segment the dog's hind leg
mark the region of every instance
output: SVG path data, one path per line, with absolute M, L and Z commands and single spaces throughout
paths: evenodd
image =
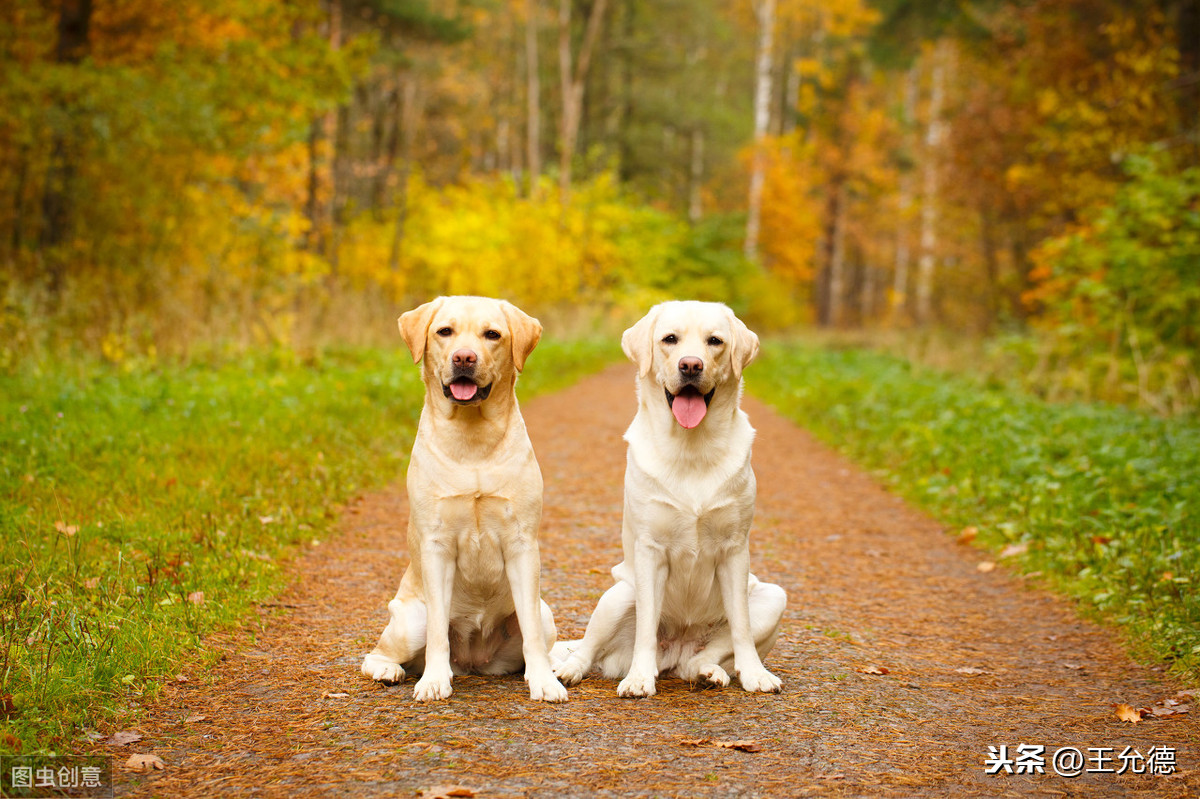
M 588 623 L 584 637 L 581 641 L 562 644 L 555 647 L 556 654 L 564 657 L 554 668 L 556 674 L 565 685 L 571 686 L 579 683 L 597 660 L 601 660 L 606 677 L 623 677 L 627 671 L 632 657 L 633 638 L 630 634 L 635 611 L 635 593 L 632 585 L 625 581 L 619 580 L 602 595 Z M 619 672 L 611 673 L 607 665 L 614 655 L 623 664 Z
M 375 649 L 364 658 L 361 669 L 364 676 L 383 683 L 392 684 L 402 681 L 405 676 L 404 665 L 422 661 L 425 647 L 427 613 L 424 603 L 413 597 L 402 599 L 398 596 L 388 603 L 390 618 Z
M 717 687 L 726 687 L 730 682 L 729 672 L 734 670 L 735 661 L 732 635 L 727 621 L 719 627 L 701 650 L 679 666 L 676 671 L 679 677 L 690 682 L 707 684 Z M 761 663 L 776 642 L 786 601 L 786 592 L 777 585 L 759 582 L 751 577 L 751 585 L 748 591 L 748 607 L 751 636 Z

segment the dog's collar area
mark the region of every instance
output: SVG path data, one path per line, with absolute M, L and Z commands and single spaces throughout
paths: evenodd
M 457 405 L 468 405 L 477 403 L 487 399 L 494 384 L 490 383 L 484 386 L 479 386 L 471 379 L 467 377 L 457 377 L 448 384 L 443 384 L 443 395 Z
M 681 388 L 678 394 L 672 394 L 669 389 L 663 388 L 669 408 L 673 408 L 673 406 L 676 396 L 683 395 L 685 392 L 699 394 L 699 390 L 694 386 L 688 385 Z M 716 386 L 705 394 L 701 395 L 707 408 L 715 394 Z

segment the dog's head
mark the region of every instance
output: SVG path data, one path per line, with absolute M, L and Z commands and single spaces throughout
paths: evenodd
M 759 348 L 758 337 L 723 304 L 691 301 L 676 301 L 660 303 L 622 335 L 623 352 L 638 366 L 639 378 L 651 380 L 662 389 L 664 401 L 679 424 L 688 430 L 700 424 L 718 391 L 738 391 L 743 368 L 755 357 Z
M 506 301 L 473 296 L 452 296 L 439 298 L 401 315 L 398 320 L 401 333 L 411 352 L 415 363 L 425 362 L 423 376 L 429 389 L 456 405 L 480 404 L 487 399 L 496 383 L 505 383 L 523 369 L 526 359 L 540 340 L 542 327 L 538 321 Z

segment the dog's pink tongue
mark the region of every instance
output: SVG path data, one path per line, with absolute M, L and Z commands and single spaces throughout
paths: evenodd
M 705 416 L 707 411 L 707 406 L 702 396 L 698 392 L 688 391 L 675 396 L 671 406 L 672 413 L 680 425 L 687 429 L 695 428 Z
M 450 383 L 450 389 L 454 398 L 461 401 L 466 401 L 472 399 L 475 395 L 478 389 L 475 384 L 467 380 L 456 380 Z

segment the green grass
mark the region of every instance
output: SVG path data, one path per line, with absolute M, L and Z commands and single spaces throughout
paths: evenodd
M 330 532 L 338 502 L 400 476 L 410 447 L 422 396 L 418 371 L 402 346 L 392 351 L 330 352 L 301 363 L 289 354 L 256 356 L 216 366 L 167 367 L 133 372 L 75 364 L 0 379 L 0 752 L 66 752 L 78 746 L 81 732 L 138 705 L 200 648 L 204 634 L 235 625 L 283 586 L 285 560 Z M 621 355 L 613 343 L 545 343 L 532 355 L 518 390 L 522 398 L 563 385 Z
M 1002 559 L 1027 571 L 1040 571 L 1058 587 L 1107 619 L 1123 624 L 1135 649 L 1168 662 L 1186 679 L 1200 678 L 1200 501 L 1200 424 L 1194 419 L 1166 420 L 1111 406 L 1051 403 L 975 380 L 913 367 L 902 359 L 858 350 L 823 350 L 800 344 L 769 344 L 749 386 L 753 392 L 877 474 L 894 490 L 954 528 L 978 527 L 980 544 L 1001 551 L 1010 544 L 1027 545 L 1027 552 Z

